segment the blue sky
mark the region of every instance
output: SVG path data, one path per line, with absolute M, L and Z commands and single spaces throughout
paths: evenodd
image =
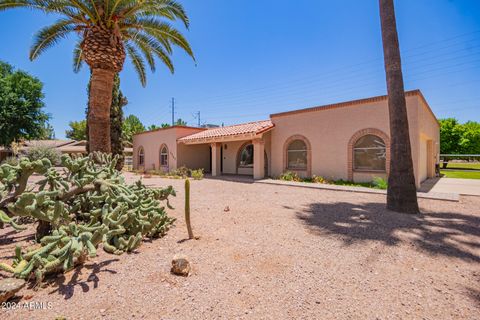
M 171 121 L 170 100 L 175 96 L 177 109 L 176 118 L 182 118 L 192 125 L 198 123 L 193 114 L 200 110 L 202 123 L 230 124 L 268 118 L 271 113 L 385 94 L 386 90 L 382 53 L 378 0 L 260 0 L 183 0 L 191 19 L 191 29 L 185 32 L 193 47 L 197 60 L 197 66 L 181 51 L 177 50 L 174 56 L 176 71 L 173 76 L 164 68 L 158 68 L 155 74 L 149 74 L 147 87 L 143 89 L 128 61 L 121 75 L 123 91 L 130 103 L 125 110 L 126 114 L 135 114 L 147 125 Z M 406 89 L 421 89 L 437 117 L 455 117 L 462 121 L 480 119 L 480 0 L 395 0 Z M 28 10 L 0 12 L 1 59 L 33 74 L 44 82 L 46 109 L 52 116 L 52 122 L 58 138 L 63 138 L 69 121 L 83 119 L 86 102 L 86 89 L 89 73 L 87 67 L 78 74 L 73 73 L 71 66 L 74 39 L 68 39 L 46 52 L 37 61 L 29 62 L 28 55 L 33 33 L 57 18 Z

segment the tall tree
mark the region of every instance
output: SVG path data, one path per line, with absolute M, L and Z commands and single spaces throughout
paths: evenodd
M 146 129 L 142 122 L 141 122 L 139 118 L 134 115 L 130 115 L 124 119 L 122 128 L 123 132 L 123 139 L 124 141 L 133 142 L 133 135 L 134 135 L 141 132 L 146 131 Z
M 171 23 L 180 20 L 188 29 L 189 19 L 182 5 L 174 0 L 120 0 L 114 1 L 104 0 L 0 0 L 0 11 L 15 8 L 28 8 L 54 14 L 61 17 L 52 25 L 41 29 L 35 36 L 33 45 L 30 51 L 30 59 L 34 60 L 42 53 L 72 33 L 80 35 L 74 50 L 74 70 L 79 71 L 84 60 L 91 69 L 91 80 L 88 118 L 89 126 L 89 142 L 91 151 L 111 152 L 110 125 L 110 113 L 114 76 L 122 70 L 126 56 L 129 56 L 143 86 L 146 86 L 146 62 L 153 72 L 155 68 L 155 57 L 161 60 L 173 74 L 174 68 L 171 60 L 172 46 L 176 46 L 182 49 L 193 58 L 193 53 L 187 40 Z
M 51 134 L 51 127 L 48 123 L 49 115 L 43 111 L 44 106 L 43 97 L 43 84 L 36 78 L 23 71 L 16 70 L 9 64 L 0 61 L 0 146 L 9 147 L 14 140 L 27 139 L 47 139 Z
M 123 107 L 127 105 L 128 101 L 120 89 L 120 79 L 118 75 L 115 76 L 114 86 L 112 94 L 112 102 L 110 116 L 111 150 L 113 155 L 118 155 L 119 159 L 117 163 L 117 169 L 120 170 L 123 168 L 124 162 L 124 155 L 123 124 Z
M 413 213 L 419 212 L 409 134 L 409 128 L 403 79 L 400 53 L 393 0 L 379 0 L 384 57 L 387 85 L 390 129 L 391 143 L 391 150 L 390 171 L 388 180 L 387 201 L 387 208 L 396 212 Z
M 87 132 L 86 128 L 87 122 L 86 120 L 83 120 L 79 121 L 73 121 L 69 122 L 69 125 L 70 129 L 65 130 L 65 134 L 68 139 L 77 140 L 77 141 L 86 140 L 87 136 Z

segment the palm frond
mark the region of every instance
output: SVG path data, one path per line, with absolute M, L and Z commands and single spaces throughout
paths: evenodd
M 161 43 L 160 43 L 153 37 L 142 33 L 138 33 L 130 39 L 137 44 L 137 45 L 142 51 L 147 58 L 147 55 L 152 56 L 152 52 L 165 64 L 172 74 L 174 73 L 174 66 L 169 56 L 169 53 L 165 51 Z M 148 50 L 149 54 L 145 54 L 144 50 Z M 148 62 L 148 57 L 147 60 Z
M 154 18 L 140 18 L 133 20 L 131 25 L 126 25 L 126 27 L 130 27 L 142 30 L 151 35 L 157 38 L 161 37 L 177 46 L 181 48 L 195 61 L 195 58 L 192 50 L 188 42 L 184 36 L 177 30 L 171 27 L 168 23 L 159 21 Z
M 146 77 L 145 64 L 141 56 L 138 52 L 137 49 L 128 43 L 126 43 L 125 48 L 138 75 L 141 83 L 144 88 L 146 85 Z
M 83 59 L 82 54 L 81 41 L 78 41 L 74 49 L 73 56 L 73 69 L 75 73 L 78 73 L 81 69 L 83 65 Z
M 75 31 L 75 24 L 69 19 L 61 19 L 54 24 L 50 26 L 44 28 L 39 31 L 34 37 L 34 42 L 30 50 L 30 55 L 29 53 L 30 60 L 36 59 L 39 55 L 62 39 L 66 38 L 71 32 Z

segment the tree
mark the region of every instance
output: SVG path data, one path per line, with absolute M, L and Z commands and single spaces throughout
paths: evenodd
M 187 124 L 188 123 L 180 118 L 175 122 L 176 127 L 177 126 L 186 126 Z
M 86 120 L 82 120 L 80 121 L 73 121 L 69 122 L 69 125 L 70 129 L 65 131 L 65 134 L 68 139 L 77 140 L 77 141 L 86 140 L 87 138 L 87 130 L 86 125 L 87 127 L 87 122 Z
M 171 126 L 169 123 L 162 123 L 161 126 L 161 128 L 167 128 Z
M 16 140 L 25 139 L 29 140 L 34 139 L 44 139 L 51 135 L 50 131 L 51 127 L 48 123 L 49 115 L 43 111 L 44 105 L 43 100 L 44 96 L 42 91 L 43 85 L 38 79 L 20 70 L 15 70 L 14 67 L 4 62 L 0 61 L 0 146 L 8 147 Z
M 120 89 L 120 79 L 118 75 L 115 75 L 114 88 L 112 94 L 112 102 L 110 116 L 110 128 L 111 144 L 112 154 L 118 155 L 119 159 L 116 166 L 117 170 L 122 170 L 124 163 L 124 154 L 123 125 L 123 107 L 127 105 L 128 101 Z
M 133 135 L 142 132 L 146 130 L 139 118 L 134 115 L 129 115 L 128 117 L 124 119 L 122 128 L 123 130 L 123 139 L 124 141 L 133 142 Z
M 393 0 L 379 0 L 384 58 L 387 85 L 390 129 L 391 143 L 391 151 L 390 169 L 388 181 L 387 200 L 387 208 L 396 212 L 413 213 L 419 213 L 410 141 L 408 118 L 404 88 L 400 53 Z
M 34 60 L 46 50 L 73 33 L 80 36 L 74 50 L 73 66 L 75 71 L 79 71 L 84 61 L 91 69 L 91 78 L 88 122 L 90 151 L 111 152 L 110 125 L 110 112 L 114 82 L 114 76 L 122 70 L 127 54 L 139 76 L 142 85 L 146 86 L 146 63 L 154 71 L 156 57 L 173 73 L 174 67 L 170 57 L 173 53 L 172 46 L 178 46 L 194 59 L 193 53 L 187 40 L 171 23 L 180 20 L 188 29 L 189 19 L 182 5 L 173 0 L 142 1 L 138 0 L 118 0 L 114 2 L 107 0 L 0 0 L 0 10 L 19 8 L 28 8 L 54 14 L 61 17 L 53 25 L 45 27 L 36 34 L 30 52 L 30 59 Z
M 147 131 L 150 131 L 155 130 L 160 128 L 162 128 L 154 124 L 151 125 L 147 127 Z
M 480 123 L 472 121 L 469 121 L 462 125 L 462 129 L 463 135 L 460 143 L 461 149 L 461 154 L 480 154 Z

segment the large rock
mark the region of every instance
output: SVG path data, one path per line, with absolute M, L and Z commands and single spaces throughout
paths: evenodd
M 25 286 L 26 282 L 26 281 L 22 279 L 12 278 L 7 278 L 0 280 L 0 303 L 6 302 L 8 300 L 14 296 L 19 291 Z
M 172 265 L 171 272 L 176 275 L 184 276 L 188 276 L 191 270 L 191 267 L 187 257 L 183 255 L 175 255 L 172 261 Z

